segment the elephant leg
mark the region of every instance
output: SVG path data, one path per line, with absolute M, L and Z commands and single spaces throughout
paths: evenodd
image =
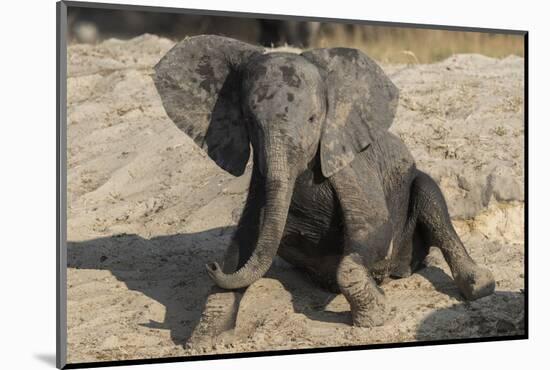
M 330 178 L 339 201 L 344 223 L 344 252 L 336 273 L 337 282 L 341 291 L 349 302 L 354 325 L 364 327 L 378 326 L 383 324 L 385 313 L 385 299 L 383 291 L 378 287 L 369 268 L 384 259 L 387 255 L 391 243 L 392 229 L 382 187 L 375 173 L 366 174 L 364 181 L 359 182 L 356 172 L 349 166 Z
M 443 195 L 437 184 L 426 173 L 419 172 L 412 185 L 411 194 L 411 201 L 413 217 L 416 218 L 416 226 L 426 241 L 420 248 L 427 248 L 431 245 L 439 247 L 451 270 L 452 275 L 462 294 L 467 300 L 474 300 L 492 294 L 495 288 L 495 282 L 491 272 L 487 269 L 477 265 L 469 255 L 453 227 Z
M 232 330 L 235 328 L 238 311 L 243 292 L 239 291 L 226 291 L 216 286 L 212 286 L 206 299 L 200 319 L 195 327 L 191 336 L 186 344 L 202 346 L 206 345 L 211 346 L 224 337 L 228 339 L 232 337 Z
M 349 303 L 354 326 L 365 327 L 371 327 L 383 325 L 385 318 L 385 299 L 383 291 L 379 288 L 368 270 L 364 265 L 360 256 L 356 253 L 348 253 L 344 254 L 337 271 L 337 280 L 340 290 Z
M 223 259 L 222 270 L 226 273 L 233 273 L 246 263 L 252 253 L 258 237 L 263 203 L 263 193 L 261 189 L 262 183 L 256 169 L 254 169 L 246 202 L 236 230 L 226 251 Z M 200 321 L 195 330 L 191 342 L 198 342 L 211 341 L 234 328 L 241 299 L 245 289 L 233 290 L 226 290 L 213 285 L 210 290 Z

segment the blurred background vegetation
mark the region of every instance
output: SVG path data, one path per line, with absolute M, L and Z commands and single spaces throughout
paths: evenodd
M 265 46 L 288 46 L 306 49 L 310 48 L 343 46 L 361 49 L 373 58 L 381 62 L 398 63 L 429 63 L 438 61 L 456 53 L 477 53 L 493 57 L 504 57 L 512 54 L 520 56 L 524 56 L 524 43 L 523 36 L 519 35 L 437 30 L 324 22 L 307 22 L 261 19 L 238 17 L 189 15 L 142 11 L 115 10 L 69 7 L 68 11 L 69 39 L 70 43 L 96 43 L 109 38 L 127 39 L 146 33 L 154 34 L 176 40 L 189 36 L 200 34 L 218 34 Z

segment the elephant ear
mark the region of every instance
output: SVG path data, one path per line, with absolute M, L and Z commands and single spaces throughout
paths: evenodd
M 176 126 L 193 139 L 221 168 L 235 176 L 243 175 L 250 153 L 250 146 L 246 125 L 242 116 L 240 100 L 241 91 L 240 67 L 254 56 L 263 53 L 263 49 L 229 38 L 207 35 L 202 35 L 185 39 L 172 48 L 158 63 L 154 68 L 154 81 L 166 112 Z
M 321 164 L 324 177 L 330 177 L 349 164 L 354 159 L 355 155 L 369 146 L 376 138 L 379 133 L 386 130 L 390 127 L 394 117 L 398 100 L 398 91 L 396 87 L 377 64 L 371 59 L 359 50 L 347 48 L 314 49 L 301 55 L 319 67 L 327 87 L 327 113 L 320 144 Z

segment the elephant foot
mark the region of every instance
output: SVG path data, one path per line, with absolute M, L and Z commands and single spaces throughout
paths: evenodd
M 359 263 L 359 258 L 353 255 L 344 257 L 338 269 L 337 276 L 338 284 L 341 291 L 349 302 L 352 316 L 353 324 L 360 327 L 373 327 L 383 325 L 385 317 L 385 296 L 383 292 L 377 285 L 374 279 L 364 266 Z
M 378 287 L 369 287 L 369 292 L 368 296 L 361 300 L 361 304 L 356 304 L 352 305 L 351 310 L 353 325 L 359 327 L 370 328 L 383 325 L 386 317 L 385 302 L 385 295 Z
M 454 279 L 459 288 L 460 291 L 467 300 L 475 300 L 489 295 L 493 293 L 495 289 L 495 281 L 491 272 L 487 269 L 476 265 L 472 263 L 462 267 L 456 274 Z
M 208 346 L 212 345 L 221 337 L 233 330 L 235 326 L 236 317 L 240 301 L 242 297 L 242 293 L 234 291 L 226 291 L 216 287 L 212 287 L 205 303 L 205 306 L 200 319 L 187 343 L 197 346 L 207 345 Z

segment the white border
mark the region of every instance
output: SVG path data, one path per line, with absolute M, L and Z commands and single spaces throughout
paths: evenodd
M 55 348 L 55 66 L 55 2 L 51 0 L 6 1 L 0 23 L 2 42 L 2 129 L 0 151 L 2 162 L 2 178 L 0 192 L 3 196 L 1 214 L 2 220 L 2 305 L 2 368 L 53 368 Z M 530 31 L 530 188 L 530 340 L 522 341 L 470 344 L 330 353 L 154 365 L 140 365 L 139 369 L 205 369 L 214 366 L 221 369 L 298 367 L 320 369 L 342 368 L 347 365 L 367 368 L 446 369 L 486 368 L 519 369 L 530 363 L 547 362 L 542 359 L 547 346 L 549 296 L 546 285 L 549 248 L 544 233 L 549 205 L 548 156 L 545 151 L 550 132 L 547 116 L 549 76 L 548 19 L 544 2 L 469 0 L 453 1 L 364 1 L 340 0 L 331 2 L 284 0 L 265 1 L 243 0 L 224 1 L 214 0 L 113 1 L 117 3 L 325 17 L 495 28 L 521 29 Z

